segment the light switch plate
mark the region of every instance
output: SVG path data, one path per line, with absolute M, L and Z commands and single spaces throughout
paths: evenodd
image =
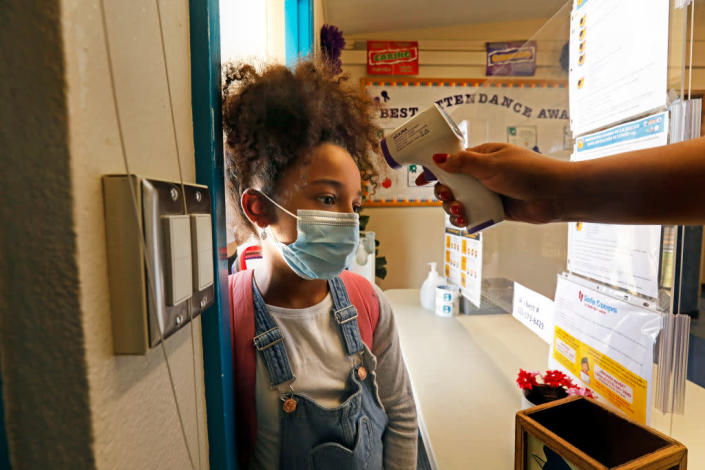
M 125 174 L 119 175 L 106 175 L 102 178 L 105 214 L 113 337 L 113 349 L 116 354 L 144 354 L 183 327 L 209 307 L 214 301 L 213 259 L 206 260 L 206 252 L 213 253 L 210 222 L 211 202 L 208 187 L 201 185 L 163 181 Z M 191 236 L 203 241 L 195 244 L 201 251 L 195 249 Z M 192 229 L 192 215 L 196 216 L 196 231 Z
M 166 274 L 165 279 L 166 283 L 167 305 L 174 306 L 186 300 L 191 296 L 193 283 L 192 278 L 192 249 L 190 218 L 188 215 L 171 215 L 162 217 L 164 238 L 165 242 L 165 266 Z
M 212 239 L 211 218 L 210 214 L 191 214 L 191 235 L 193 258 L 193 289 L 195 293 L 213 284 L 213 258 Z

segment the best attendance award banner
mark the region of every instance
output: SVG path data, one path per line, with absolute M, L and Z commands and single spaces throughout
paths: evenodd
M 550 156 L 565 159 L 569 158 L 569 151 L 565 149 L 564 139 L 569 126 L 568 103 L 568 92 L 564 82 L 557 81 L 484 79 L 423 79 L 377 80 L 369 77 L 362 82 L 368 95 L 379 104 L 375 121 L 385 132 L 389 132 L 435 103 L 450 115 L 464 134 L 466 148 L 489 142 L 514 142 Z M 366 202 L 366 206 L 425 206 L 442 205 L 434 197 L 432 184 L 421 187 L 416 187 L 415 180 L 422 171 L 421 165 L 405 165 L 405 171 L 391 169 L 382 162 L 377 168 L 379 175 L 377 186 Z
M 599 395 L 600 399 L 609 403 L 629 418 L 648 425 L 652 399 L 653 347 L 661 327 L 661 315 L 598 292 L 570 279 L 559 276 L 555 296 L 555 335 L 549 358 L 549 366 L 563 369 Z

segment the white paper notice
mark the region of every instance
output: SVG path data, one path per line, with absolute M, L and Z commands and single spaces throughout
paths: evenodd
M 480 309 L 482 284 L 482 233 L 469 234 L 464 230 L 459 229 L 451 225 L 448 217 L 446 214 L 446 225 L 444 259 L 444 275 L 449 282 L 460 287 L 461 294 Z
M 463 295 L 478 308 L 480 308 L 481 298 L 482 274 L 482 236 L 480 232 L 479 234 L 466 235 L 462 238 L 461 245 L 462 252 L 466 254 L 461 260 L 461 291 Z
M 668 52 L 669 0 L 574 0 L 573 10 L 571 15 L 569 88 L 571 128 L 575 136 L 666 106 L 667 102 L 667 68 Z
M 578 222 L 569 224 L 567 269 L 573 273 L 580 274 L 599 281 L 653 298 L 658 298 L 659 250 L 661 239 L 661 226 L 639 226 L 595 224 Z
M 563 369 L 594 391 L 602 398 L 629 417 L 643 423 L 648 423 L 651 406 L 653 361 L 653 347 L 661 325 L 661 315 L 602 294 L 563 277 L 558 277 L 554 307 L 555 335 L 548 366 Z
M 567 267 L 569 271 L 646 296 L 654 298 L 658 298 L 658 283 L 661 236 L 661 226 L 610 225 L 577 222 L 569 225 Z M 608 156 L 617 153 L 665 145 L 668 137 L 668 113 L 661 113 L 576 139 L 572 161 L 581 161 Z
M 515 282 L 514 285 L 513 308 L 512 315 L 545 341 L 550 344 L 553 344 L 554 324 L 554 308 L 552 300 Z

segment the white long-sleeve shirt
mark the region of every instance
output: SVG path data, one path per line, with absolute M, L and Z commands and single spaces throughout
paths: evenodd
M 296 379 L 292 386 L 296 392 L 307 395 L 323 406 L 336 407 L 347 398 L 346 383 L 351 370 L 359 360 L 358 355 L 346 356 L 336 323 L 331 313 L 332 301 L 330 293 L 323 301 L 314 306 L 302 309 L 290 309 L 267 305 L 269 311 L 281 330 L 292 369 Z M 411 385 L 403 358 L 391 308 L 384 294 L 375 286 L 380 305 L 379 320 L 374 332 L 373 345 L 371 353 L 377 362 L 375 373 L 379 396 L 389 420 L 384 436 L 384 470 L 403 470 L 416 469 L 417 439 L 417 418 Z M 254 453 L 251 460 L 250 470 L 275 470 L 279 468 L 280 434 L 280 420 L 281 394 L 288 391 L 288 385 L 271 390 L 268 371 L 258 354 L 256 369 L 256 397 L 257 431 Z M 367 365 L 373 361 L 365 361 Z

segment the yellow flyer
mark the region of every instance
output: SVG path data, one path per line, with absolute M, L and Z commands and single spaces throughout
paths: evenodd
M 555 295 L 555 333 L 549 361 L 551 366 L 564 370 L 595 392 L 605 401 L 630 418 L 648 424 L 650 418 L 653 362 L 653 346 L 661 326 L 661 315 L 598 292 L 566 278 L 559 276 Z

